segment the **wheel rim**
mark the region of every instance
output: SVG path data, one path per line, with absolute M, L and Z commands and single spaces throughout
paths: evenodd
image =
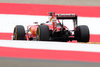
M 39 41 L 40 41 L 40 28 L 38 26 L 37 31 L 36 39 Z
M 14 32 L 15 40 L 17 40 L 17 28 L 15 28 L 15 34 Z

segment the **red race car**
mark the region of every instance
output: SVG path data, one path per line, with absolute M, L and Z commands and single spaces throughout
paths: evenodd
M 49 21 L 48 21 L 45 23 L 38 24 L 38 22 L 35 22 L 36 25 L 27 26 L 27 30 L 25 31 L 24 27 L 21 25 L 16 25 L 14 29 L 13 38 L 13 40 L 31 40 L 46 41 L 61 41 L 65 42 L 69 41 L 76 40 L 79 42 L 89 42 L 90 37 L 89 30 L 88 26 L 84 25 L 82 25 L 78 26 L 77 21 L 77 15 L 73 14 L 55 14 L 54 12 L 50 12 L 49 15 L 49 19 L 50 17 Z M 70 30 L 63 24 L 63 20 L 69 20 L 67 19 L 73 20 L 73 24 L 74 28 L 73 30 Z M 60 21 L 61 19 L 62 21 L 62 22 Z

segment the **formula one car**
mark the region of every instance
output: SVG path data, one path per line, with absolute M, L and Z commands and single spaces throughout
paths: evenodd
M 24 27 L 21 25 L 19 25 L 15 26 L 13 36 L 13 40 L 30 40 L 45 41 L 61 41 L 65 42 L 69 41 L 76 40 L 79 42 L 89 42 L 90 37 L 89 30 L 88 26 L 84 25 L 82 25 L 78 26 L 77 21 L 77 15 L 73 14 L 55 14 L 55 12 L 49 12 L 49 19 L 50 17 L 49 21 L 48 21 L 45 23 L 38 24 L 38 22 L 35 22 L 36 25 L 27 26 L 27 30 L 25 31 Z M 63 23 L 63 20 L 67 20 L 69 19 L 73 20 L 73 24 L 74 28 L 73 30 L 69 30 Z M 58 20 L 62 20 L 62 22 L 60 21 Z

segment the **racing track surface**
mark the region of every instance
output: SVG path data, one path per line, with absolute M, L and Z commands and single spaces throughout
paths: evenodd
M 25 59 L 13 58 L 9 58 L 1 57 L 0 60 L 0 67 L 99 67 L 100 65 L 100 63 L 85 62 L 73 61 L 62 61 L 50 60 L 46 60 L 32 59 Z M 46 0 L 18 0 L 20 1 L 16 0 L 3 0 L 1 1 L 0 2 L 16 3 L 28 3 L 43 4 L 53 4 L 68 5 L 78 5 L 93 6 L 100 6 L 100 1 L 98 0 L 66 0 L 66 4 L 64 0 L 60 0 L 59 2 L 55 2 L 59 0 L 48 0 L 50 1 Z
M 36 66 L 41 67 L 39 66 L 46 67 L 50 67 L 48 66 L 57 67 L 55 66 L 59 67 L 63 66 L 78 67 L 99 67 L 100 63 L 100 57 L 99 59 L 100 53 L 100 46 L 99 44 L 95 45 L 97 44 L 84 44 L 86 43 L 80 44 L 82 43 L 78 44 L 70 43 L 71 44 L 67 43 L 60 43 L 60 41 L 58 45 L 58 42 L 45 42 L 29 41 L 30 42 L 24 41 L 14 41 L 4 40 L 0 40 L 0 57 L 1 55 L 0 62 L 1 66 L 6 67 L 12 67 L 10 66 L 18 67 L 16 66 L 20 67 L 22 66 L 26 67 L 29 66 L 31 67 Z M 93 50 L 94 49 L 96 50 Z
M 48 60 L 39 60 L 33 59 L 35 60 L 31 59 L 23 59 L 9 58 L 2 58 L 4 57 L 0 58 L 0 66 L 5 67 L 99 67 L 100 65 L 99 63 L 90 63 L 84 62 L 80 62 L 74 61 L 76 62 L 72 61 L 62 61 Z
M 0 0 L 0 2 L 5 3 L 27 3 L 31 4 L 29 3 L 34 4 L 51 4 L 64 5 L 74 5 L 87 6 L 100 6 L 100 0 Z

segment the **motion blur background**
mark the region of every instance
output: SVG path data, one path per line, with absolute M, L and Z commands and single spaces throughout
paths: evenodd
M 100 67 L 100 63 L 85 62 L 80 62 L 82 61 L 78 62 L 80 61 L 61 61 L 57 60 L 59 61 L 55 60 L 41 60 L 37 59 L 39 60 L 35 59 L 28 59 L 14 58 L 8 58 L 0 57 L 0 67 Z M 83 6 L 100 6 L 100 0 L 0 0 L 0 3 L 17 3 L 32 4 L 43 4 L 58 5 L 68 5 Z

